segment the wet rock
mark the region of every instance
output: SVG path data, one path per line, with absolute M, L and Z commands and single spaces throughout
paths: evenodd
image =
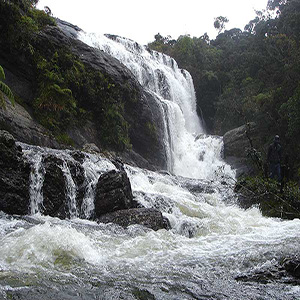
M 48 26 L 42 31 L 38 33 L 36 46 L 43 51 L 60 48 L 64 45 L 68 47 L 75 55 L 79 57 L 85 66 L 101 73 L 110 78 L 113 83 L 120 88 L 120 97 L 124 103 L 124 117 L 129 125 L 129 136 L 134 152 L 139 154 L 151 164 L 163 169 L 166 168 L 166 154 L 164 142 L 164 123 L 159 100 L 152 94 L 143 89 L 130 70 L 121 63 L 115 58 L 104 52 L 91 47 L 72 37 L 81 29 L 76 28 L 74 34 L 74 26 L 65 22 L 62 23 L 57 19 L 58 27 L 52 26 Z M 89 144 L 93 140 L 87 136 L 87 132 L 77 128 L 77 134 L 69 134 L 73 139 L 77 136 L 81 136 L 80 141 L 86 140 Z M 94 103 L 88 103 L 88 98 L 86 103 L 86 108 L 92 111 L 96 108 Z M 100 145 L 99 140 L 94 140 L 95 144 Z M 74 139 L 75 143 L 77 143 L 77 139 Z
M 215 191 L 210 182 L 202 180 L 185 178 L 181 178 L 180 182 L 182 187 L 183 187 L 192 193 L 196 195 L 199 194 L 204 194 L 202 193 L 211 194 L 215 192 Z
M 47 26 L 35 35 L 34 51 L 44 53 L 47 57 L 63 48 L 67 48 L 80 59 L 87 69 L 101 73 L 119 89 L 119 99 L 114 100 L 124 102 L 124 118 L 129 124 L 129 136 L 133 151 L 125 154 L 129 159 L 134 160 L 138 166 L 150 168 L 154 166 L 160 169 L 166 168 L 166 152 L 164 142 L 164 123 L 159 100 L 151 93 L 143 89 L 130 70 L 115 58 L 99 50 L 88 46 L 76 38 L 81 29 L 67 22 L 56 20 L 58 26 Z M 33 119 L 32 111 L 26 109 L 17 103 L 13 108 L 8 101 L 6 110 L 0 110 L 0 129 L 6 129 L 14 135 L 17 140 L 25 143 L 54 148 L 64 148 L 65 146 L 58 144 L 45 128 L 40 125 Z M 12 55 L 0 44 L 0 64 L 4 67 L 6 76 L 6 83 L 12 90 L 14 94 L 24 100 L 28 107 L 32 107 L 32 103 L 36 90 L 36 79 L 35 68 L 26 56 Z M 80 148 L 87 143 L 93 143 L 100 145 L 99 129 L 97 125 L 97 115 L 93 120 L 85 122 L 82 126 L 65 129 L 66 133 L 74 142 L 74 146 Z M 84 105 L 86 110 L 92 113 L 95 109 L 95 103 L 90 103 L 87 96 Z
M 287 272 L 292 276 L 300 279 L 300 259 L 296 259 L 298 258 L 294 259 L 286 259 L 283 264 L 284 267 Z
M 45 174 L 43 186 L 42 190 L 43 194 L 43 208 L 42 213 L 53 217 L 66 218 L 68 213 L 67 200 L 66 188 L 66 184 L 63 172 L 61 168 L 63 164 L 63 161 L 57 157 L 52 155 L 50 155 L 44 158 L 43 163 L 45 170 Z
M 289 284 L 299 285 L 300 281 L 300 260 L 297 258 L 288 258 L 275 262 L 266 268 L 265 268 L 237 276 L 235 279 L 238 281 L 249 282 L 257 282 L 262 284 L 266 284 L 276 282 L 282 283 Z
M 99 153 L 101 152 L 99 148 L 93 143 L 88 143 L 90 144 L 85 144 L 82 149 L 82 151 L 90 153 Z
M 75 160 L 81 164 L 83 163 L 86 157 L 86 156 L 83 152 L 76 150 L 74 152 L 73 150 L 70 154 Z
M 14 137 L 12 135 L 5 131 L 0 130 L 0 210 L 8 214 L 13 214 L 24 215 L 28 213 L 30 201 L 29 190 L 29 185 L 30 165 L 23 159 L 22 148 L 16 145 Z
M 154 230 L 165 229 L 169 229 L 170 225 L 168 219 L 164 218 L 161 212 L 155 209 L 151 208 L 132 208 L 134 209 L 121 210 L 106 214 L 98 218 L 98 222 L 105 223 L 114 223 L 119 225 L 125 228 L 130 225 L 137 224 L 150 228 Z
M 238 177 L 244 174 L 249 174 L 253 172 L 253 168 L 251 167 L 250 162 L 247 156 L 248 152 L 252 147 L 257 148 L 262 144 L 262 139 L 261 134 L 258 127 L 253 121 L 244 125 L 229 131 L 225 134 L 223 138 L 224 144 L 224 148 L 223 152 L 225 160 L 232 166 L 237 170 L 237 175 Z
M 135 288 L 132 292 L 136 299 L 141 300 L 154 300 L 156 299 L 154 295 L 147 290 L 143 289 Z
M 74 154 L 73 158 L 75 157 L 80 161 L 68 161 L 67 164 L 71 174 L 73 180 L 77 188 L 76 195 L 76 207 L 79 208 L 82 206 L 83 199 L 85 194 L 87 183 L 85 177 L 85 171 L 82 165 L 85 156 L 83 154 L 83 158 L 80 151 L 76 151 Z
M 126 209 L 134 207 L 135 203 L 133 200 L 133 196 L 129 179 L 125 171 L 113 170 L 108 172 L 101 175 L 99 179 L 96 187 L 95 204 L 95 216 L 98 217 L 104 214 L 118 210 Z

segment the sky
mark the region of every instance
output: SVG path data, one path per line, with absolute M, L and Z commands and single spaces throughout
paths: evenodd
M 214 39 L 217 33 L 213 25 L 214 19 L 219 16 L 227 17 L 229 21 L 226 25 L 226 29 L 237 28 L 243 29 L 246 24 L 256 16 L 255 11 L 265 9 L 267 5 L 267 0 L 155 0 L 148 1 L 136 0 L 86 0 L 82 1 L 74 0 L 40 0 L 37 6 L 38 9 L 44 9 L 45 5 L 50 8 L 53 16 L 69 22 L 78 26 L 86 32 L 103 34 L 105 33 L 117 35 L 131 39 L 143 45 L 148 43 L 154 40 L 154 36 L 158 33 L 164 36 L 169 35 L 176 40 L 180 35 L 190 34 L 191 37 L 201 37 L 206 31 L 210 38 Z

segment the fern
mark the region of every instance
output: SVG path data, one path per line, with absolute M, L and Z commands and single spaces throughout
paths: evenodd
M 1 80 L 0 83 L 0 91 L 4 93 L 9 99 L 14 106 L 15 102 L 13 94 L 9 87 L 4 83 Z M 2 101 L 1 102 L 2 104 Z
M 0 80 L 5 80 L 5 74 L 3 69 L 1 65 L 0 66 Z
M 13 106 L 15 103 L 14 97 L 12 91 L 10 89 L 2 80 L 5 80 L 5 74 L 3 69 L 1 65 L 0 66 L 0 92 L 4 93 L 9 99 L 11 102 Z M 0 94 L 0 107 L 5 107 L 5 103 L 4 98 L 2 94 Z

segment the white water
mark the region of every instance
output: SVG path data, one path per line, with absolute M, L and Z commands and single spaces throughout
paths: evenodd
M 79 39 L 89 45 L 97 48 L 113 56 L 131 70 L 142 86 L 155 94 L 157 100 L 162 108 L 162 112 L 166 121 L 165 136 L 167 146 L 167 150 L 169 171 L 177 175 L 195 178 L 211 179 L 215 171 L 221 167 L 227 169 L 224 171 L 234 177 L 234 172 L 222 161 L 220 156 L 222 141 L 220 138 L 204 135 L 204 129 L 196 111 L 196 101 L 194 87 L 192 79 L 190 75 L 187 71 L 179 69 L 175 60 L 165 55 L 158 52 L 152 51 L 130 40 L 119 37 L 115 37 L 113 40 L 103 35 L 87 34 L 82 31 L 79 35 Z M 197 138 L 200 134 L 202 138 Z
M 74 184 L 67 161 L 75 162 L 70 152 L 22 145 L 25 154 L 33 164 L 31 176 L 31 216 L 19 217 L 10 217 L 0 213 L 0 299 L 19 299 L 24 300 L 85 299 L 140 299 L 134 293 L 135 289 L 146 290 L 158 299 L 216 299 L 295 300 L 300 299 L 300 287 L 285 284 L 281 281 L 265 284 L 236 282 L 235 277 L 244 274 L 252 274 L 256 271 L 272 270 L 281 258 L 299 255 L 300 220 L 286 221 L 262 217 L 258 207 L 244 211 L 235 205 L 235 198 L 229 178 L 234 176 L 234 171 L 221 160 L 222 139 L 205 135 L 195 110 L 195 97 L 191 78 L 186 72 L 179 70 L 174 60 L 155 52 L 151 53 L 132 42 L 121 39 L 118 43 L 104 37 L 105 42 L 97 44 L 94 37 L 85 35 L 80 38 L 102 48 L 116 56 L 129 66 L 141 83 L 154 93 L 160 101 L 166 120 L 166 142 L 169 146 L 169 160 L 170 171 L 178 176 L 157 173 L 125 165 L 135 199 L 144 206 L 157 208 L 169 219 L 172 229 L 155 231 L 136 225 L 124 229 L 112 224 L 105 225 L 77 218 L 79 214 L 87 218 L 92 217 L 94 206 L 93 201 L 95 186 L 101 174 L 116 167 L 109 161 L 96 155 L 87 155 L 83 163 L 86 186 L 82 207 L 76 207 L 74 198 L 79 189 Z M 61 220 L 37 214 L 41 209 L 43 201 L 42 188 L 45 172 L 42 165 L 43 157 L 50 154 L 63 160 L 62 170 L 69 190 L 70 220 Z M 227 185 L 221 184 L 226 179 Z
M 56 299 L 50 297 L 49 290 L 56 289 L 60 299 L 68 299 L 74 289 L 79 293 L 74 294 L 72 299 L 81 299 L 79 295 L 84 295 L 84 299 L 92 299 L 100 293 L 104 299 L 134 299 L 131 292 L 136 288 L 149 290 L 158 299 L 277 299 L 298 299 L 300 292 L 296 287 L 275 282 L 267 285 L 252 283 L 238 283 L 233 279 L 237 276 L 270 269 L 282 258 L 299 254 L 300 233 L 300 220 L 282 221 L 278 219 L 264 218 L 256 207 L 246 211 L 235 206 L 230 189 L 217 183 L 204 182 L 161 174 L 126 166 L 135 198 L 146 207 L 154 207 L 160 209 L 169 220 L 172 227 L 171 231 L 161 230 L 155 232 L 137 225 L 124 229 L 112 224 L 100 225 L 90 221 L 77 219 L 63 220 L 38 215 L 28 218 L 15 219 L 2 215 L 0 219 L 0 287 L 2 281 L 8 284 L 0 288 L 4 296 L 7 290 L 26 299 L 26 289 L 30 289 L 31 296 L 37 294 L 38 299 Z M 187 184 L 196 186 L 204 184 L 204 192 L 192 193 L 186 188 Z M 38 289 L 46 291 L 47 297 L 42 297 Z

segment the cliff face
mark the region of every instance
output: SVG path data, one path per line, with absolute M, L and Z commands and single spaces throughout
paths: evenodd
M 162 169 L 166 167 L 166 160 L 163 141 L 163 120 L 156 101 L 151 94 L 147 93 L 125 66 L 116 59 L 101 51 L 90 47 L 75 38 L 79 28 L 70 24 L 57 20 L 58 26 L 47 26 L 35 36 L 34 50 L 49 56 L 60 49 L 66 49 L 79 59 L 86 69 L 92 72 L 101 72 L 109 81 L 111 85 L 117 88 L 117 93 L 111 94 L 115 103 L 121 102 L 124 109 L 124 118 L 128 125 L 128 135 L 133 150 L 124 150 L 124 156 L 136 161 L 138 165 L 145 167 L 153 166 L 157 168 Z M 21 98 L 25 106 L 17 104 L 14 108 L 7 104 L 7 109 L 0 109 L 0 129 L 9 130 L 18 140 L 27 143 L 51 147 L 61 147 L 51 136 L 51 133 L 36 122 L 33 112 L 32 104 L 37 92 L 37 70 L 33 68 L 31 60 L 21 56 L 15 57 L 2 50 L 4 43 L 0 41 L 0 62 L 6 73 L 6 83 L 17 97 Z M 98 104 L 91 100 L 82 91 L 81 98 L 81 104 L 93 117 L 79 125 L 73 125 L 66 128 L 67 135 L 74 141 L 74 146 L 79 148 L 88 143 L 95 143 L 98 147 L 103 149 L 101 142 L 102 129 L 99 125 L 100 114 L 95 113 L 105 99 L 98 99 Z

